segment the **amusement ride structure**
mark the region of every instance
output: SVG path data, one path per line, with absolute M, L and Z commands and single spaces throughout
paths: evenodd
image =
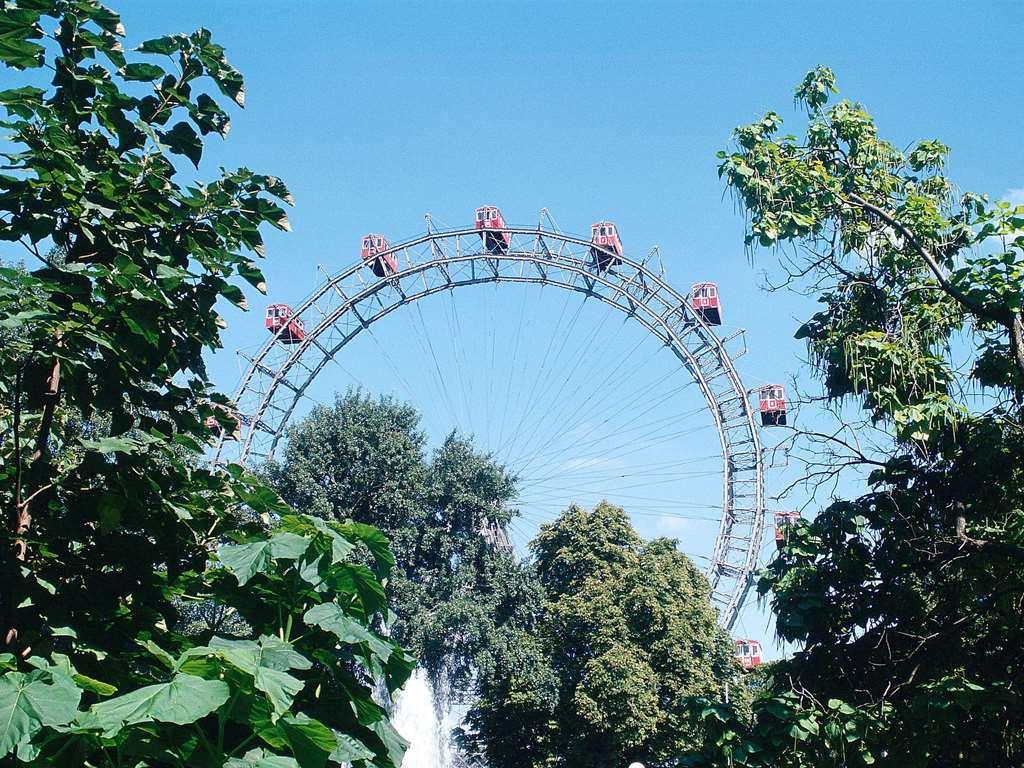
M 721 624 L 730 630 L 750 588 L 764 537 L 766 461 L 759 430 L 786 423 L 786 400 L 781 386 L 773 384 L 749 391 L 742 382 L 726 345 L 742 331 L 721 337 L 715 332 L 723 317 L 717 284 L 698 281 L 684 294 L 669 285 L 652 257 L 636 261 L 625 254 L 616 225 L 608 220 L 592 224 L 590 239 L 569 235 L 558 229 L 544 210 L 536 227 L 509 226 L 496 206 L 479 207 L 472 227 L 443 230 L 434 227 L 429 217 L 426 234 L 394 245 L 382 234 L 366 234 L 361 241 L 361 259 L 335 275 L 327 274 L 313 293 L 294 307 L 278 303 L 267 307 L 264 323 L 271 336 L 257 353 L 247 357 L 248 365 L 234 399 L 240 430 L 235 434 L 219 433 L 215 446 L 215 462 L 257 463 L 272 458 L 298 405 L 317 376 L 354 338 L 388 315 L 433 294 L 475 285 L 512 283 L 550 286 L 588 296 L 622 313 L 671 350 L 699 388 L 716 429 L 721 455 L 721 507 L 718 531 L 707 572 Z M 484 532 L 496 546 L 510 546 L 507 533 L 497 524 Z

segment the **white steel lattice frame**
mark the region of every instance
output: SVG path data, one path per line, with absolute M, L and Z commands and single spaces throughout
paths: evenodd
M 234 399 L 242 429 L 239 441 L 219 437 L 213 460 L 246 464 L 272 457 L 293 412 L 316 376 L 359 333 L 394 310 L 429 295 L 469 285 L 503 282 L 550 285 L 583 293 L 623 312 L 668 346 L 698 383 L 719 434 L 723 463 L 723 503 L 719 530 L 708 570 L 712 599 L 724 627 L 730 629 L 751 585 L 764 534 L 764 460 L 755 416 L 745 389 L 724 344 L 681 295 L 644 264 L 622 257 L 620 264 L 601 272 L 595 267 L 590 241 L 540 227 L 505 229 L 512 241 L 504 253 L 485 251 L 478 229 L 429 231 L 426 235 L 389 248 L 398 261 L 398 273 L 378 279 L 362 261 L 327 279 L 292 312 L 305 323 L 305 338 L 298 344 L 282 344 L 283 328 L 252 358 Z M 508 547 L 505 531 L 492 531 L 490 535 Z

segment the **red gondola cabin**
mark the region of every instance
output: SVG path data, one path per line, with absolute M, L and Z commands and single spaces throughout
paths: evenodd
M 506 226 L 500 211 L 496 206 L 483 206 L 475 210 L 475 228 L 480 231 L 482 240 L 485 250 L 491 253 L 506 253 L 511 245 L 511 234 L 505 231 L 488 231 L 492 230 L 503 230 Z
M 759 408 L 763 427 L 786 425 L 787 421 L 786 403 L 784 389 L 781 385 L 774 384 L 764 386 L 759 388 Z
M 295 344 L 303 341 L 305 336 L 303 320 L 292 317 L 292 310 L 287 304 L 273 304 L 267 307 L 265 319 L 265 326 L 273 335 L 281 331 L 278 340 L 285 344 Z
M 775 538 L 776 542 L 781 542 L 785 540 L 787 529 L 790 526 L 801 517 L 799 512 L 793 511 L 774 512 Z
M 591 256 L 599 272 L 622 263 L 620 258 L 623 254 L 623 248 L 614 222 L 606 221 L 601 221 L 593 224 L 591 228 Z
M 385 252 L 391 247 L 388 241 L 383 235 L 370 233 L 364 236 L 361 245 L 361 254 L 362 260 L 370 265 L 373 272 L 377 277 L 385 277 L 398 271 L 397 259 L 394 254 Z
M 756 640 L 744 639 L 735 639 L 736 656 L 744 670 L 751 670 L 762 664 L 762 651 L 760 643 Z
M 691 305 L 697 313 L 707 323 L 711 325 L 721 325 L 721 319 L 720 302 L 716 283 L 703 282 L 692 285 L 690 299 Z

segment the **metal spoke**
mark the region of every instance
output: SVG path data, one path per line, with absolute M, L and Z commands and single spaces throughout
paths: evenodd
M 511 243 L 506 252 L 486 252 L 479 231 L 468 229 L 438 231 L 431 222 L 425 235 L 391 247 L 385 254 L 395 256 L 398 272 L 380 279 L 362 262 L 328 278 L 292 312 L 307 325 L 304 339 L 289 344 L 279 331 L 252 357 L 234 398 L 242 424 L 242 437 L 237 443 L 222 435 L 215 446 L 214 461 L 247 463 L 272 457 L 297 406 L 316 377 L 359 334 L 390 313 L 427 296 L 472 285 L 507 283 L 558 287 L 617 309 L 673 352 L 701 392 L 721 447 L 723 490 L 719 528 L 707 572 L 723 626 L 730 628 L 749 590 L 764 537 L 764 468 L 758 428 L 745 389 L 724 343 L 690 306 L 686 297 L 664 281 L 663 269 L 624 256 L 616 266 L 600 272 L 593 263 L 590 241 L 559 232 L 545 211 L 538 227 L 491 230 L 508 234 Z M 526 467 L 536 458 L 533 433 L 520 434 L 538 399 L 560 401 L 558 413 L 575 425 L 586 412 L 601 409 L 605 393 L 599 384 L 587 397 L 563 397 L 556 381 L 549 387 L 534 380 L 521 413 L 501 415 L 501 430 L 512 429 L 510 436 L 499 435 L 498 449 L 506 453 L 525 450 Z M 457 409 L 445 381 L 418 305 L 416 310 L 445 404 L 458 424 Z M 465 330 L 453 302 L 449 317 L 455 336 Z M 664 439 L 663 429 L 638 437 L 640 445 Z M 467 363 L 463 339 L 453 339 L 456 359 Z M 590 346 L 583 347 L 563 387 L 586 356 Z M 520 341 L 515 340 L 510 376 L 515 374 Z M 507 547 L 509 537 L 492 532 L 491 539 Z M 388 360 L 398 381 L 409 389 L 392 360 Z M 544 355 L 545 363 L 557 342 L 551 337 Z M 466 403 L 465 384 L 460 377 L 457 385 Z M 505 400 L 506 410 L 511 391 L 508 383 Z M 490 353 L 493 361 L 494 339 L 490 338 Z M 564 342 L 553 358 L 560 360 Z M 600 381 L 610 380 L 617 368 Z

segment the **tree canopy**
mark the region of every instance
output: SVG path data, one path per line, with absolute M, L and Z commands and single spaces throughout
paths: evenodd
M 471 690 L 479 664 L 486 665 L 490 647 L 505 631 L 501 626 L 527 616 L 540 599 L 537 585 L 512 553 L 497 549 L 482 536 L 485 527 L 504 524 L 518 513 L 510 506 L 515 490 L 514 479 L 490 458 L 477 452 L 468 441 L 451 434 L 429 457 L 415 408 L 391 399 L 351 392 L 337 396 L 333 406 L 316 406 L 308 416 L 290 428 L 280 462 L 266 464 L 265 475 L 286 501 L 298 509 L 329 520 L 362 522 L 376 526 L 390 537 L 398 565 L 387 587 L 395 617 L 391 636 L 411 648 L 436 682 L 452 686 L 456 693 Z
M 871 115 L 860 104 L 832 100 L 836 81 L 830 69 L 817 68 L 796 88 L 796 99 L 809 113 L 804 139 L 781 135 L 782 119 L 774 113 L 736 131 L 736 148 L 720 154 L 720 171 L 749 214 L 748 243 L 774 247 L 798 245 L 786 258 L 787 283 L 818 295 L 822 308 L 797 330 L 797 338 L 806 339 L 826 404 L 831 403 L 840 426 L 799 436 L 813 484 L 851 465 L 865 471 L 869 486 L 860 497 L 833 501 L 814 518 L 795 527 L 759 582 L 760 594 L 771 596 L 779 634 L 803 649 L 777 667 L 772 688 L 747 722 L 711 704 L 704 711 L 713 746 L 692 764 L 771 766 L 958 766 L 1018 764 L 1024 756 L 1024 673 L 1015 659 L 1024 622 L 1024 473 L 1022 303 L 1024 299 L 1024 209 L 959 191 L 943 171 L 950 149 L 936 139 L 921 141 L 904 151 L 882 138 Z M 850 422 L 859 404 L 865 418 Z
M 537 574 L 545 592 L 541 615 L 501 654 L 481 683 L 481 697 L 469 713 L 462 739 L 468 750 L 495 768 L 567 764 L 582 768 L 626 764 L 636 759 L 650 766 L 674 766 L 679 755 L 700 741 L 688 702 L 695 696 L 724 697 L 726 685 L 739 671 L 728 635 L 718 626 L 705 577 L 670 539 L 641 540 L 622 509 L 604 502 L 591 511 L 572 506 L 554 522 L 544 525 L 532 544 Z
M 4 511 L 0 597 L 0 761 L 35 765 L 314 766 L 343 763 L 395 768 L 405 747 L 370 694 L 377 681 L 394 691 L 410 675 L 412 658 L 373 630 L 388 613 L 382 584 L 394 562 L 384 536 L 369 526 L 296 515 L 269 489 L 236 465 L 215 471 L 201 461 L 213 424 L 231 431 L 237 424 L 226 398 L 211 390 L 201 353 L 220 346 L 221 308 L 245 305 L 240 280 L 265 290 L 255 258 L 262 256 L 265 224 L 287 230 L 288 190 L 279 179 L 241 168 L 207 182 L 190 180 L 203 158 L 205 136 L 228 133 L 226 102 L 243 103 L 243 80 L 206 29 L 144 41 L 130 56 L 122 48 L 123 29 L 118 15 L 93 0 L 21 0 L 0 6 L 0 58 L 14 87 L 0 92 L 6 142 L 0 185 L 0 238 L 5 242 L 0 281 L 0 503 Z M 209 601 L 240 617 L 250 634 L 238 639 L 199 634 L 183 620 L 182 605 Z M 357 548 L 371 554 L 359 563 L 352 556 Z

